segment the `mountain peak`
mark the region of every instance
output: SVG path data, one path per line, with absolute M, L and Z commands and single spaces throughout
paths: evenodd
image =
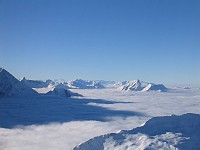
M 1 68 L 0 71 L 0 96 L 24 96 L 37 94 L 37 92 L 28 87 L 24 84 L 15 78 L 14 76 L 4 69 Z
M 133 80 L 126 83 L 127 84 L 120 86 L 122 87 L 119 87 L 120 90 L 127 91 L 144 91 L 142 92 L 147 91 L 158 91 L 163 92 L 167 91 L 167 88 L 162 84 L 157 84 L 145 82 L 138 80 Z

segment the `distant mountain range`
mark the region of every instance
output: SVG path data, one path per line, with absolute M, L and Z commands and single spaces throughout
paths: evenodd
M 118 88 L 119 89 L 123 91 L 144 91 L 142 92 L 149 91 L 155 91 L 166 92 L 168 90 L 163 84 L 159 84 L 149 83 L 138 80 L 134 80 L 132 81 L 124 82 L 124 85 L 122 84 L 123 85 Z
M 64 84 L 54 82 L 50 80 L 45 81 L 33 80 L 28 80 L 25 78 L 24 78 L 20 81 L 15 78 L 14 76 L 4 69 L 2 68 L 0 68 L 0 97 L 10 97 L 14 96 L 17 97 L 32 96 L 36 96 L 40 94 L 34 90 L 32 89 L 39 88 L 47 88 L 50 86 L 51 86 L 51 90 L 47 93 L 42 95 L 49 95 L 64 96 L 68 97 L 75 96 L 83 96 L 77 93 L 74 93 L 70 91 L 65 88 Z
M 49 88 L 51 92 L 49 93 L 60 93 L 58 89 L 66 89 L 64 90 L 71 89 L 99 89 L 110 88 L 117 89 L 123 91 L 140 91 L 144 92 L 151 91 L 156 91 L 165 92 L 169 89 L 162 84 L 157 84 L 145 82 L 138 80 L 129 81 L 117 82 L 113 81 L 95 80 L 86 80 L 78 79 L 70 81 L 60 80 L 50 80 L 50 79 L 45 81 L 39 80 L 30 80 L 25 78 L 25 77 L 20 81 L 18 80 L 12 75 L 4 69 L 0 68 L 0 95 L 9 96 L 17 96 L 34 95 L 39 94 L 35 91 L 39 91 L 37 89 L 45 88 Z M 54 92 L 52 91 L 55 90 Z
M 157 84 L 145 82 L 138 80 L 128 81 L 118 82 L 112 81 L 94 80 L 86 80 L 78 79 L 70 81 L 60 82 L 55 82 L 52 80 L 43 81 L 39 80 L 28 80 L 24 78 L 20 81 L 22 82 L 28 86 L 32 88 L 44 88 L 49 86 L 50 85 L 54 87 L 60 87 L 68 89 L 101 89 L 109 87 L 110 88 L 117 88 L 118 90 L 127 91 L 144 91 L 142 92 L 149 91 L 155 91 L 166 92 L 167 90 L 167 88 L 162 84 Z
M 100 89 L 105 88 L 99 81 L 85 80 L 79 79 L 75 79 L 77 80 L 69 81 L 67 84 L 69 88 L 78 89 Z

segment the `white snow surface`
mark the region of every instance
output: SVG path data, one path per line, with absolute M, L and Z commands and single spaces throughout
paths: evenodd
M 117 81 L 119 82 L 115 82 L 113 85 L 114 88 L 118 88 L 123 86 L 128 83 L 130 82 L 128 81 Z
M 39 88 L 32 88 L 39 93 L 43 94 L 41 93 L 45 94 L 51 91 L 52 91 L 56 88 L 57 89 L 65 89 L 65 90 L 70 88 L 66 85 L 68 84 L 62 83 L 53 83 L 49 84 L 47 87 Z
M 77 80 L 70 81 L 67 83 L 68 87 L 69 87 L 73 89 L 100 89 L 105 87 L 98 81 L 86 80 L 79 79 L 75 79 Z
M 71 91 L 82 94 L 85 97 L 73 98 L 54 96 L 42 96 L 22 98 L 10 97 L 0 99 L 0 150 L 41 150 L 45 149 L 52 150 L 71 150 L 76 146 L 98 136 L 111 133 L 127 132 L 120 130 L 130 130 L 143 124 L 152 117 L 161 116 L 180 115 L 188 113 L 193 113 L 200 114 L 200 90 L 191 88 L 190 90 L 179 89 L 171 90 L 167 92 L 148 92 L 126 91 L 121 91 L 114 89 L 71 89 Z M 166 132 L 161 134 L 151 135 L 144 133 L 137 133 L 135 134 L 127 133 L 126 139 L 121 146 L 127 146 L 131 145 L 128 139 L 142 139 L 136 144 L 143 146 L 141 149 L 153 141 L 157 141 L 162 145 L 170 146 L 163 143 L 160 139 L 172 142 L 171 147 L 177 147 L 172 143 L 180 143 L 189 137 L 181 133 Z M 115 146 L 116 139 L 108 139 L 104 145 L 111 149 Z
M 21 81 L 23 83 L 27 86 L 31 88 L 43 88 L 48 87 L 48 85 L 53 83 L 53 81 L 49 80 L 45 81 L 39 80 L 29 80 L 24 77 Z
M 51 88 L 61 88 L 68 89 L 69 87 L 67 86 L 67 82 L 63 79 L 59 79 L 55 80 L 57 79 L 51 80 L 49 79 L 45 81 L 39 80 L 29 80 L 24 77 L 21 81 L 23 83 L 29 87 L 35 90 L 40 92 L 40 89 L 44 89 L 45 91 L 45 88 L 47 92 L 51 90 L 53 89 Z
M 37 95 L 37 92 L 36 92 L 30 88 L 26 86 L 26 85 L 18 80 L 12 75 L 4 69 L 2 68 L 0 68 L 0 97 L 4 97 L 17 96 L 30 96 Z
M 200 149 L 200 145 L 199 141 L 200 137 L 200 115 L 196 114 L 184 114 L 186 115 L 176 116 L 155 117 L 147 121 L 143 126 L 127 131 L 122 131 L 119 133 L 113 133 L 100 136 L 92 139 L 74 148 L 74 150 L 113 150 L 125 150 L 129 149 L 140 150 L 148 149 L 155 150 L 176 150 L 180 149 L 185 150 L 187 149 L 198 150 Z
M 163 84 L 159 84 L 149 83 L 138 80 L 132 80 L 134 81 L 130 81 L 123 85 L 122 83 L 122 86 L 118 87 L 119 90 L 128 91 L 144 91 L 142 92 L 147 91 L 158 91 L 163 92 L 167 91 L 167 89 Z
M 102 85 L 106 88 L 112 88 L 113 86 L 116 82 L 117 81 L 112 81 L 100 80 L 96 80 L 96 82 L 100 83 Z
M 48 95 L 62 96 L 66 97 L 77 96 L 82 96 L 82 95 L 77 93 L 71 92 L 71 91 L 61 87 L 53 87 L 55 88 L 51 88 L 53 89 L 45 94 Z

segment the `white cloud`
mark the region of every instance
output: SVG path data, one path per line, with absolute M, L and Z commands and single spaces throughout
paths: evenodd
M 200 113 L 200 105 L 199 101 L 200 95 L 200 91 L 190 91 L 186 93 L 181 92 L 177 93 L 156 93 L 124 92 L 112 90 L 107 89 L 103 90 L 74 90 L 77 92 L 84 95 L 87 98 L 92 98 L 103 99 L 111 101 L 124 102 L 134 102 L 132 103 L 123 103 L 105 104 L 97 103 L 93 102 L 85 105 L 93 105 L 110 109 L 119 110 L 127 110 L 139 112 L 142 112 L 148 116 L 138 116 L 128 117 L 112 116 L 108 117 L 106 122 L 94 121 L 74 121 L 62 123 L 54 123 L 43 125 L 35 125 L 10 129 L 0 128 L 0 150 L 42 150 L 46 149 L 51 150 L 70 150 L 75 146 L 93 137 L 104 134 L 112 132 L 117 132 L 120 130 L 126 130 L 134 128 L 137 126 L 139 126 L 151 117 L 155 116 L 177 114 L 183 114 L 189 112 Z

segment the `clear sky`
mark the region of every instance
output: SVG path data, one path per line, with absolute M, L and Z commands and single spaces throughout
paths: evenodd
M 0 0 L 0 66 L 6 69 L 18 78 L 24 76 L 30 79 L 48 79 L 63 78 L 69 80 L 78 78 L 87 79 L 122 80 L 127 80 L 140 79 L 146 81 L 160 83 L 200 83 L 200 0 L 31 0 Z

